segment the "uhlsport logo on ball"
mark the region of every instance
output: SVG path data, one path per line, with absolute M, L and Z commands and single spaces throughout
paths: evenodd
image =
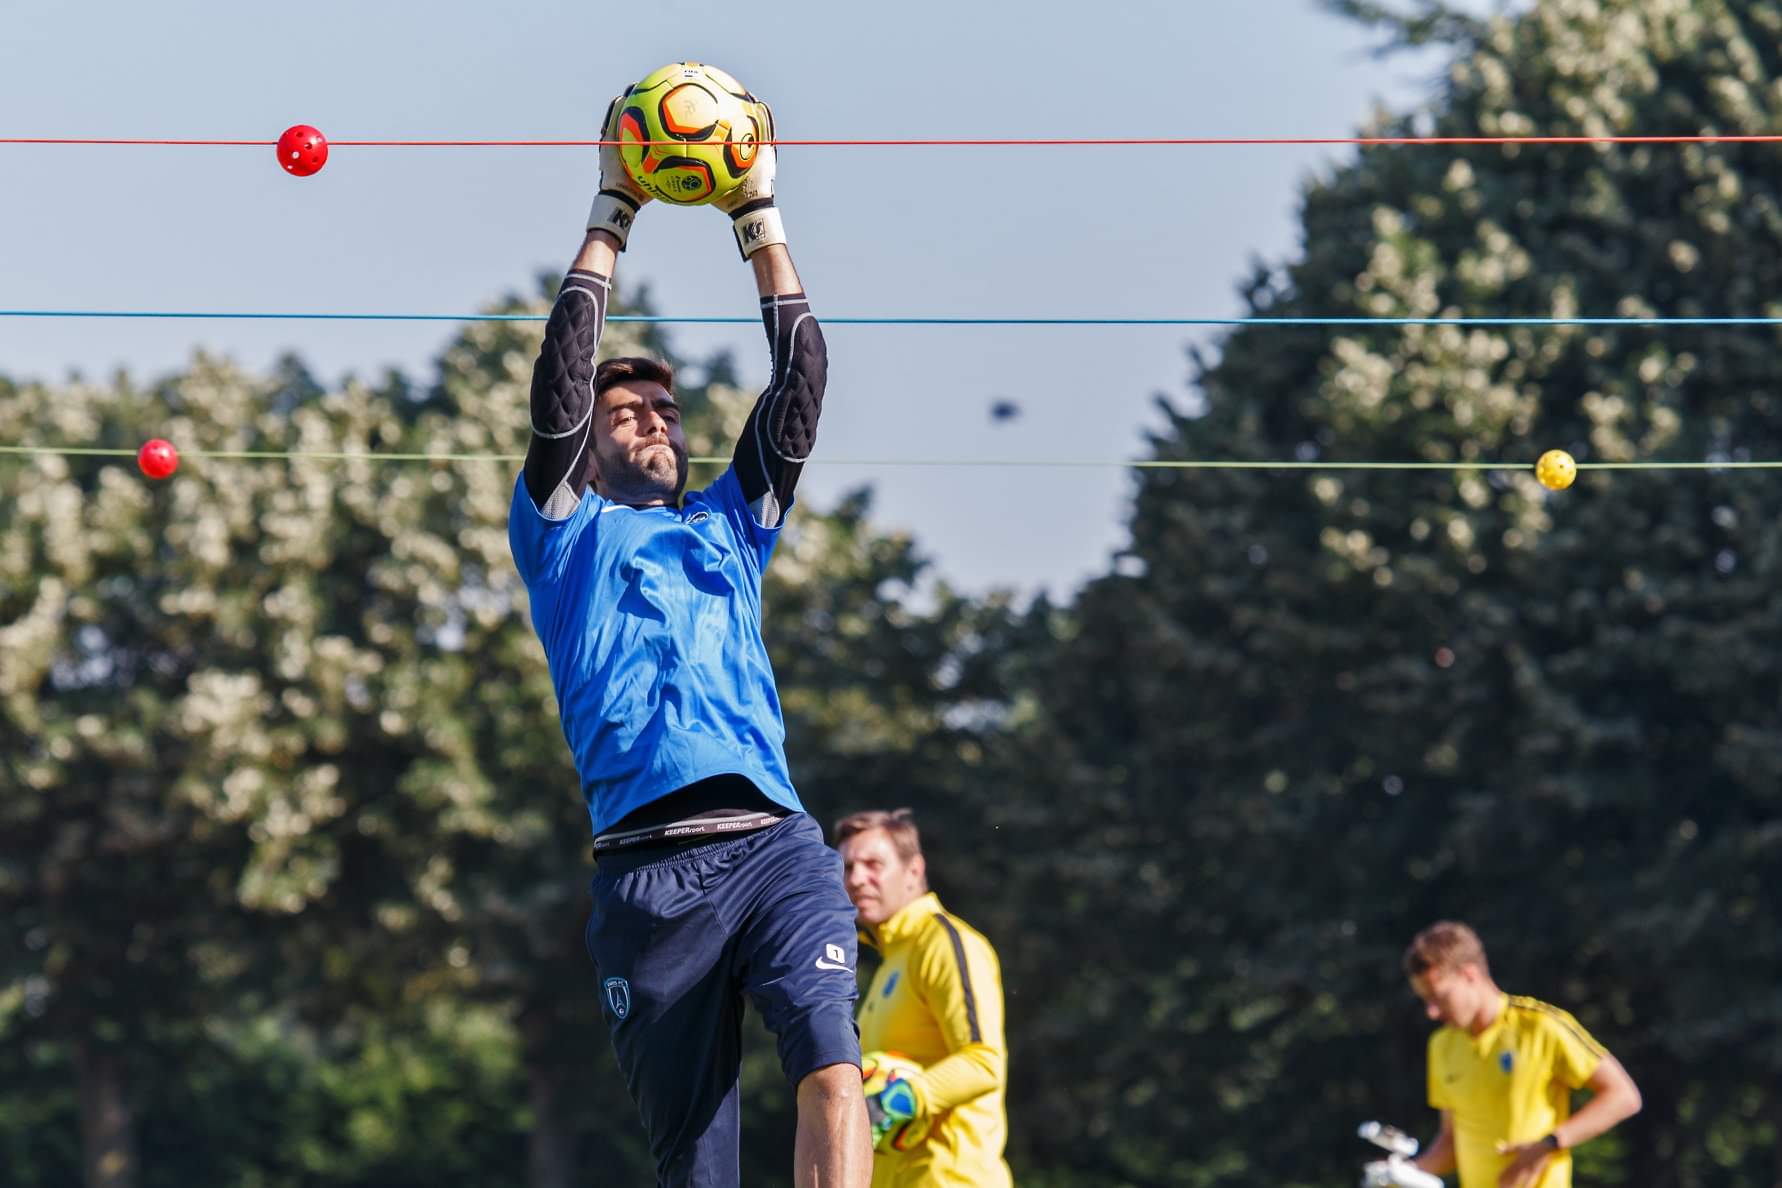
M 715 67 L 695 62 L 678 62 L 660 68 L 629 89 L 624 98 L 616 125 L 622 159 L 629 176 L 652 197 L 682 206 L 707 203 L 726 195 L 744 180 L 757 155 L 759 143 L 772 137 L 765 108 L 735 78 Z

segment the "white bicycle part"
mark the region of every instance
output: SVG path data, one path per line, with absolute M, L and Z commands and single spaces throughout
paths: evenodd
M 1445 1188 L 1439 1177 L 1415 1167 L 1409 1160 L 1419 1151 L 1419 1143 L 1415 1138 L 1394 1127 L 1375 1121 L 1367 1121 L 1358 1128 L 1358 1137 L 1388 1152 L 1387 1158 L 1365 1164 L 1363 1170 L 1362 1188 Z
M 1419 1144 L 1417 1139 L 1394 1127 L 1375 1121 L 1366 1121 L 1357 1129 L 1359 1137 L 1391 1153 L 1409 1158 L 1418 1154 Z
M 1441 1178 L 1417 1168 L 1402 1156 L 1394 1154 L 1385 1159 L 1366 1164 L 1363 1169 L 1362 1188 L 1445 1188 Z

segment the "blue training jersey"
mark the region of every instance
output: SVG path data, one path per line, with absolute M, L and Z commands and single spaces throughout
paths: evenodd
M 509 522 L 510 547 L 530 597 L 532 622 L 546 652 L 564 732 L 575 760 L 596 835 L 636 809 L 698 780 L 729 773 L 748 777 L 771 801 L 802 812 L 785 760 L 782 711 L 760 627 L 762 575 L 779 534 L 756 523 L 732 468 L 710 486 L 685 496 L 682 506 L 638 509 L 604 499 L 589 488 L 569 517 L 551 521 L 536 508 L 521 477 L 516 483 Z

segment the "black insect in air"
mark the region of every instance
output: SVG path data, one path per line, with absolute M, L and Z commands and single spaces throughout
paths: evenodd
M 993 401 L 990 408 L 990 417 L 993 422 L 1000 423 L 1011 421 L 1021 416 L 1021 408 L 1015 401 L 1004 399 Z

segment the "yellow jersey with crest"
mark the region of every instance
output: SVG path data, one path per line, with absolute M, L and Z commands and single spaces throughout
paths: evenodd
M 1007 1062 L 1002 985 L 998 957 L 984 936 L 944 911 L 936 895 L 927 892 L 877 927 L 863 930 L 863 939 L 884 958 L 863 998 L 858 1017 L 862 1052 L 895 1051 L 924 1067 L 911 1081 L 932 1125 L 927 1139 L 910 1150 L 875 1152 L 872 1188 L 1009 1188 L 1013 1178 L 1003 1156 L 1007 1135 L 1005 1095 Z
M 1569 1012 L 1531 998 L 1503 995 L 1495 1020 L 1478 1035 L 1446 1025 L 1431 1035 L 1428 1048 L 1428 1104 L 1452 1114 L 1460 1188 L 1496 1188 L 1499 1175 L 1511 1160 L 1497 1152 L 1500 1143 L 1519 1144 L 1540 1140 L 1571 1115 L 1571 1094 L 1593 1075 L 1606 1052 Z M 1570 1188 L 1572 1160 L 1570 1150 L 1553 1153 L 1533 1188 Z

